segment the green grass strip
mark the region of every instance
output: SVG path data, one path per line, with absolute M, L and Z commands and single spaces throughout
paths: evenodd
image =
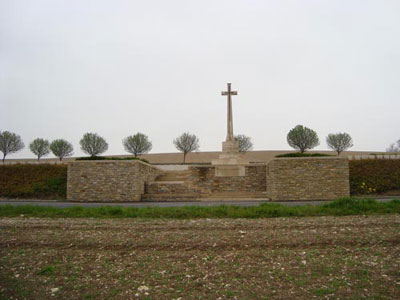
M 28 217 L 67 218 L 149 218 L 182 219 L 217 218 L 265 218 L 288 217 L 327 216 L 364 215 L 389 214 L 396 214 L 400 213 L 400 200 L 394 200 L 384 203 L 369 199 L 343 198 L 323 205 L 289 206 L 271 203 L 263 203 L 258 206 L 244 206 L 226 205 L 206 207 L 198 206 L 170 207 L 142 207 L 144 208 L 113 206 L 87 207 L 77 206 L 66 208 L 60 208 L 31 205 L 16 206 L 10 205 L 0 206 L 0 217 L 17 217 L 21 215 Z

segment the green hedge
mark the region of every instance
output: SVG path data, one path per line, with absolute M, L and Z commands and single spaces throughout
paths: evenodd
M 14 165 L 0 165 L 0 197 L 13 198 L 26 198 L 49 199 L 66 199 L 67 165 L 39 164 L 40 165 L 28 164 L 16 164 Z
M 91 156 L 87 157 L 82 157 L 76 158 L 77 161 L 86 160 L 137 160 L 142 161 L 146 163 L 149 163 L 148 160 L 142 158 L 136 157 L 114 157 L 96 156 Z
M 366 160 L 353 160 L 349 161 L 350 173 L 350 186 L 351 194 L 375 194 L 384 193 L 392 191 L 400 191 L 400 159 L 368 159 Z

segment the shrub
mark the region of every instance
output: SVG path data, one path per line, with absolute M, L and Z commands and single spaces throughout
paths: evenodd
M 29 164 L 25 165 L 19 164 L 14 165 L 6 165 L 0 166 L 0 197 L 17 198 L 29 198 L 52 199 L 66 199 L 67 165 L 57 165 L 45 164 L 35 165 Z
M 350 173 L 350 189 L 352 194 L 364 194 L 383 193 L 395 190 L 400 190 L 400 160 L 396 159 L 369 159 L 365 160 L 353 160 L 349 161 Z

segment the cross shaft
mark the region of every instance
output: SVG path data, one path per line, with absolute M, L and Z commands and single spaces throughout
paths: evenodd
M 227 83 L 227 91 L 223 91 L 221 94 L 224 96 L 227 96 L 227 134 L 226 141 L 234 141 L 233 128 L 233 120 L 232 107 L 232 103 L 231 96 L 233 95 L 237 95 L 237 91 L 231 91 L 231 83 Z

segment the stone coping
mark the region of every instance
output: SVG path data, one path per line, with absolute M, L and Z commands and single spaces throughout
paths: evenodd
M 154 165 L 138 160 L 81 160 L 77 161 L 71 161 L 66 163 L 67 165 L 78 164 L 94 163 L 109 164 L 116 164 L 114 163 L 123 164 L 127 163 L 134 164 L 138 163 L 150 167 L 152 167 L 156 169 L 161 170 L 161 169 Z
M 274 157 L 273 160 L 304 160 L 321 159 L 337 159 L 348 160 L 348 158 L 346 157 L 339 157 L 331 156 L 333 157 L 327 156 L 316 156 L 314 157 Z
M 256 163 L 237 164 L 225 164 L 207 165 L 190 165 L 187 167 L 194 167 L 207 168 L 219 166 L 260 166 L 265 165 L 268 163 L 266 162 L 258 162 Z

